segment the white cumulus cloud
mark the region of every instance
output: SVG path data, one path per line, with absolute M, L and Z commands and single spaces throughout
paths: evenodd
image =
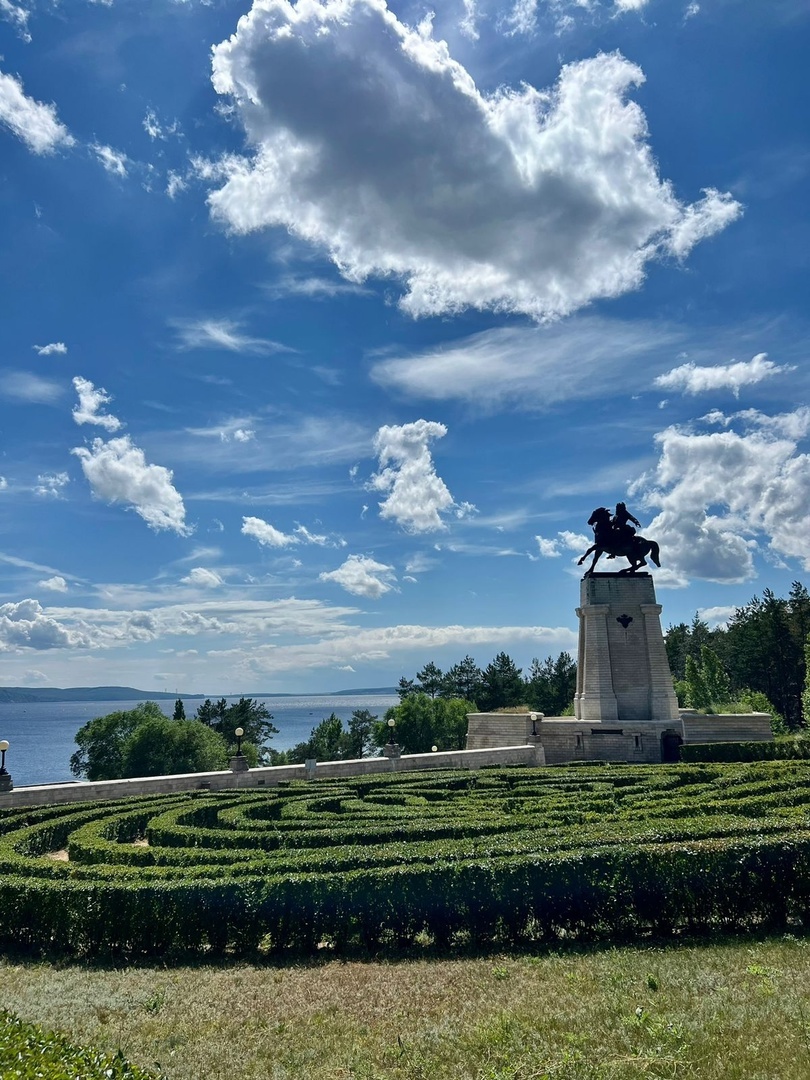
M 33 153 L 40 154 L 52 153 L 58 146 L 71 147 L 75 141 L 65 126 L 57 119 L 56 108 L 53 104 L 44 104 L 26 96 L 21 81 L 13 76 L 0 71 L 0 123 L 5 124 L 11 132 L 23 141 Z
M 45 356 L 57 354 L 66 354 L 68 350 L 66 344 L 62 342 L 54 342 L 43 346 L 35 345 L 33 347 L 40 356 Z
M 183 583 L 205 588 L 215 588 L 224 585 L 222 577 L 216 572 L 204 567 L 193 567 L 187 576 L 181 579 Z
M 0 651 L 18 648 L 30 648 L 40 650 L 68 647 L 86 643 L 81 632 L 68 629 L 46 613 L 38 601 L 29 598 L 16 603 L 8 603 L 0 605 Z
M 251 537 L 264 546 L 277 547 L 285 547 L 299 542 L 299 538 L 294 535 L 284 533 L 262 519 L 257 517 L 248 516 L 243 518 L 241 533 Z
M 785 434 L 790 426 L 784 423 L 771 426 L 761 425 L 744 431 L 726 430 L 706 433 L 673 426 L 656 436 L 661 456 L 654 471 L 638 480 L 632 490 L 659 512 L 643 533 L 661 544 L 662 562 L 684 585 L 690 577 L 729 582 L 746 581 L 755 575 L 753 555 L 763 541 L 774 556 L 798 558 L 806 569 L 810 567 L 810 456 L 798 451 L 797 440 Z
M 47 579 L 41 580 L 37 583 L 39 588 L 51 591 L 65 593 L 68 589 L 67 581 L 60 574 Z
M 90 484 L 93 495 L 110 503 L 126 503 L 155 530 L 171 530 L 181 535 L 187 535 L 192 530 L 185 524 L 185 509 L 182 497 L 172 484 L 172 471 L 164 467 L 147 463 L 143 450 L 133 444 L 128 435 L 105 442 L 101 438 L 94 439 L 90 447 L 78 447 L 70 451 L 79 458 L 84 474 Z
M 397 276 L 405 285 L 402 307 L 416 317 L 474 308 L 522 312 L 539 319 L 561 316 L 597 298 L 617 296 L 642 284 L 647 262 L 664 251 L 683 258 L 693 244 L 721 228 L 741 212 L 733 197 L 711 190 L 696 205 L 683 205 L 657 170 L 643 112 L 627 95 L 645 76 L 617 52 L 565 65 L 554 88 L 503 87 L 487 95 L 479 91 L 468 71 L 451 57 L 446 43 L 432 39 L 428 20 L 411 30 L 380 0 L 312 0 L 294 5 L 284 0 L 255 0 L 251 12 L 240 20 L 235 34 L 214 48 L 213 80 L 216 91 L 231 98 L 245 128 L 252 155 L 195 165 L 203 179 L 225 181 L 208 197 L 213 215 L 236 233 L 278 225 L 326 251 L 347 279 L 357 284 L 372 275 Z
M 109 403 L 112 399 L 104 388 L 96 388 L 92 382 L 80 376 L 75 376 L 73 381 L 79 400 L 72 412 L 76 424 L 90 424 L 100 426 L 111 432 L 118 430 L 122 425 L 120 420 L 115 416 L 99 411 L 103 405 Z
M 376 599 L 395 588 L 396 579 L 393 568 L 364 555 L 349 555 L 345 562 L 335 570 L 318 574 L 321 581 L 332 581 L 344 588 L 349 593 L 366 597 L 370 599 Z
M 372 476 L 368 486 L 372 490 L 386 493 L 387 497 L 379 504 L 381 517 L 393 520 L 407 531 L 414 533 L 422 533 L 446 529 L 441 513 L 455 509 L 464 514 L 475 508 L 466 503 L 458 506 L 446 485 L 436 472 L 429 446 L 430 440 L 444 437 L 447 432 L 446 426 L 440 423 L 421 419 L 408 424 L 382 426 L 374 438 L 374 448 L 379 458 L 380 471 Z
M 34 489 L 36 495 L 43 497 L 47 497 L 60 498 L 64 487 L 69 483 L 69 475 L 65 472 L 47 473 L 38 475 L 36 487 Z
M 668 390 L 680 391 L 686 394 L 695 395 L 706 392 L 727 389 L 738 396 L 742 387 L 756 384 L 775 375 L 791 371 L 793 368 L 787 365 L 778 365 L 767 359 L 767 353 L 759 353 L 747 362 L 734 361 L 726 365 L 700 366 L 690 362 L 679 366 L 657 377 L 654 381 L 655 386 Z

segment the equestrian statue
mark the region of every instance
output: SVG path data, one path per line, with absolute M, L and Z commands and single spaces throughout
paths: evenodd
M 594 553 L 593 561 L 584 576 L 590 576 L 602 554 L 607 554 L 608 558 L 623 557 L 630 561 L 630 566 L 618 571 L 619 575 L 632 574 L 647 564 L 647 555 L 656 566 L 660 566 L 658 544 L 637 534 L 631 523 L 640 528 L 640 523 L 627 509 L 625 503 L 619 502 L 613 515 L 608 508 L 602 507 L 595 509 L 587 523 L 593 527 L 595 542 L 577 562 L 580 566 L 590 554 Z

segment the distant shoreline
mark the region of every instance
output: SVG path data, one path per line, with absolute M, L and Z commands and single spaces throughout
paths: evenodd
M 375 695 L 397 695 L 397 687 L 360 688 L 318 693 L 265 693 L 255 692 L 240 694 L 221 694 L 149 692 L 130 687 L 112 686 L 95 687 L 49 688 L 14 687 L 0 687 L 0 703 L 85 702 L 103 701 L 174 700 L 178 698 L 185 700 L 197 700 L 244 697 L 253 699 L 305 697 L 309 698 Z

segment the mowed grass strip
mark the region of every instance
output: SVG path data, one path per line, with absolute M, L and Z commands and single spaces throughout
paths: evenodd
M 275 966 L 238 963 L 174 968 L 142 967 L 108 970 L 40 963 L 0 964 L 3 1004 L 26 1020 L 66 1032 L 73 1040 L 117 1052 L 144 1067 L 159 1067 L 172 1080 L 539 1080 L 601 1080 L 696 1077 L 706 1080 L 805 1080 L 810 1074 L 810 943 L 801 937 L 691 945 L 392 962 L 326 961 Z

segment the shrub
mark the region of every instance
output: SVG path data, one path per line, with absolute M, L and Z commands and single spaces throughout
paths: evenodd
M 311 951 L 325 944 L 336 949 L 396 948 L 420 939 L 442 947 L 473 942 L 501 944 L 570 938 L 618 938 L 683 929 L 691 931 L 773 926 L 806 921 L 810 908 L 810 775 L 803 760 L 756 760 L 749 763 L 648 766 L 581 763 L 577 767 L 390 775 L 293 783 L 271 790 L 215 794 L 198 792 L 0 812 L 0 947 L 84 957 L 238 953 L 257 949 Z M 53 852 L 67 847 L 70 860 L 53 860 Z M 752 743 L 759 754 L 781 744 Z M 740 744 L 683 747 L 688 752 Z
M 79 1077 L 83 1080 L 158 1080 L 157 1074 L 137 1067 L 127 1062 L 121 1053 L 109 1055 L 97 1050 L 76 1045 L 60 1034 L 49 1032 L 36 1025 L 26 1023 L 7 1010 L 0 1012 L 0 1076 L 13 1080 L 74 1080 Z

